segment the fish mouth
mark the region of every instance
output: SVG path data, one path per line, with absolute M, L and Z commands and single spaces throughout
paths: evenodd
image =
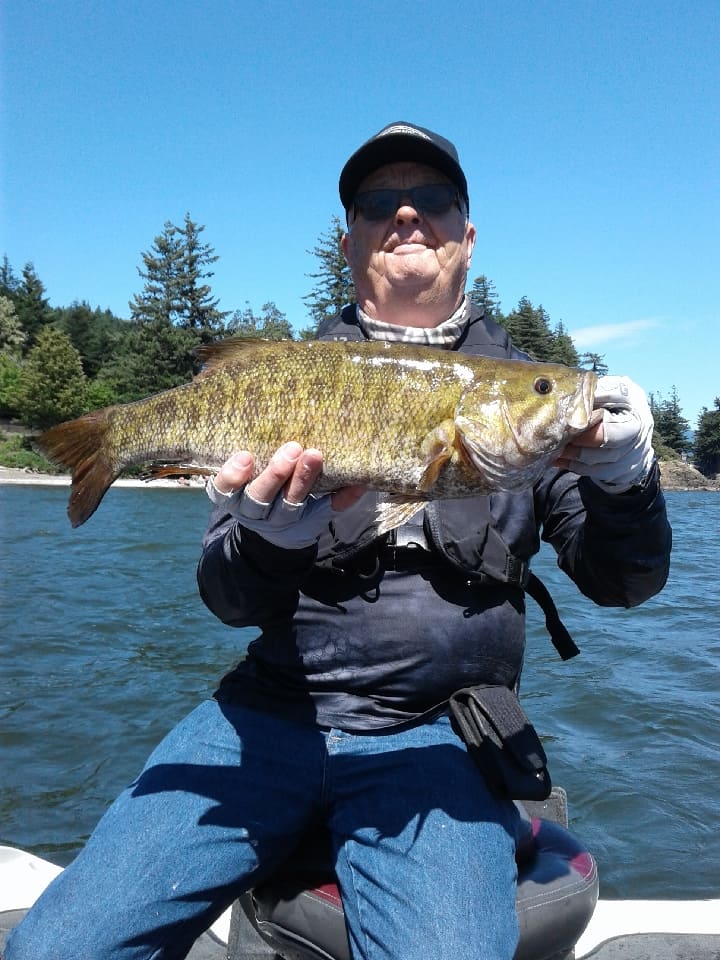
M 597 384 L 597 374 L 588 370 L 582 379 L 581 388 L 578 392 L 571 414 L 568 420 L 568 425 L 577 433 L 581 433 L 599 419 L 593 416 L 594 404 L 594 397 Z

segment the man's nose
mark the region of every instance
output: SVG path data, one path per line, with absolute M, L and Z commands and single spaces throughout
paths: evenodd
M 409 197 L 405 197 L 401 199 L 401 204 L 398 208 L 395 214 L 394 220 L 397 225 L 401 225 L 407 223 L 419 223 L 422 219 L 422 212 L 414 205 Z

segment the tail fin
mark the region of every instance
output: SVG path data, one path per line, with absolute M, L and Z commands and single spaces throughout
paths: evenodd
M 108 411 L 105 409 L 88 414 L 78 419 L 55 426 L 42 434 L 37 441 L 39 447 L 51 461 L 72 469 L 72 489 L 67 512 L 73 528 L 80 526 L 94 513 L 107 490 L 117 476 L 117 472 L 110 460 L 105 442 L 105 435 L 109 426 Z

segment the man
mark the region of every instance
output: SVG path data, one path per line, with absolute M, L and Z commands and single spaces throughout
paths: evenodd
M 486 682 L 512 688 L 520 676 L 524 647 L 524 576 L 488 575 L 490 546 L 523 572 L 543 537 L 554 545 L 562 567 L 586 595 L 599 604 L 632 606 L 659 591 L 667 577 L 670 535 L 651 444 L 652 422 L 643 392 L 625 377 L 601 380 L 596 422 L 531 491 L 436 503 L 390 538 L 378 536 L 374 525 L 378 494 L 350 487 L 318 499 L 308 496 L 322 467 L 322 454 L 290 438 L 255 478 L 252 451 L 237 452 L 207 488 L 215 505 L 198 570 L 200 593 L 212 611 L 229 624 L 261 628 L 244 661 L 224 678 L 214 699 L 200 706 L 161 743 L 137 780 L 112 806 L 79 857 L 49 890 L 8 943 L 6 960 L 169 958 L 185 956 L 195 938 L 236 896 L 273 872 L 309 827 L 323 823 L 332 840 L 353 956 L 365 960 L 510 960 L 517 941 L 514 889 L 518 814 L 510 799 L 491 789 L 451 726 L 446 700 L 459 687 Z M 376 134 L 349 159 L 339 180 L 349 225 L 343 244 L 359 300 L 321 331 L 322 338 L 399 340 L 500 357 L 519 356 L 502 331 L 463 296 L 476 232 L 470 221 L 467 184 L 454 146 L 438 135 L 409 123 L 395 123 Z

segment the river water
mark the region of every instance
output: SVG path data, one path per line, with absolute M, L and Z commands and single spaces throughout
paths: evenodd
M 239 658 L 255 631 L 228 628 L 213 619 L 197 597 L 194 570 L 209 505 L 200 489 L 113 488 L 92 520 L 74 532 L 66 520 L 67 487 L 0 486 L 0 842 L 22 847 L 63 865 L 72 858 L 109 802 L 136 773 L 155 743 L 200 699 L 211 694 L 219 677 Z M 671 492 L 667 496 L 675 543 L 670 581 L 661 595 L 634 611 L 602 610 L 585 600 L 557 569 L 552 552 L 544 550 L 533 567 L 550 589 L 582 654 L 562 664 L 546 637 L 539 610 L 529 600 L 529 645 L 523 681 L 523 703 L 545 741 L 554 781 L 568 790 L 572 829 L 588 843 L 599 863 L 603 897 L 691 898 L 720 896 L 720 594 L 720 494 Z

